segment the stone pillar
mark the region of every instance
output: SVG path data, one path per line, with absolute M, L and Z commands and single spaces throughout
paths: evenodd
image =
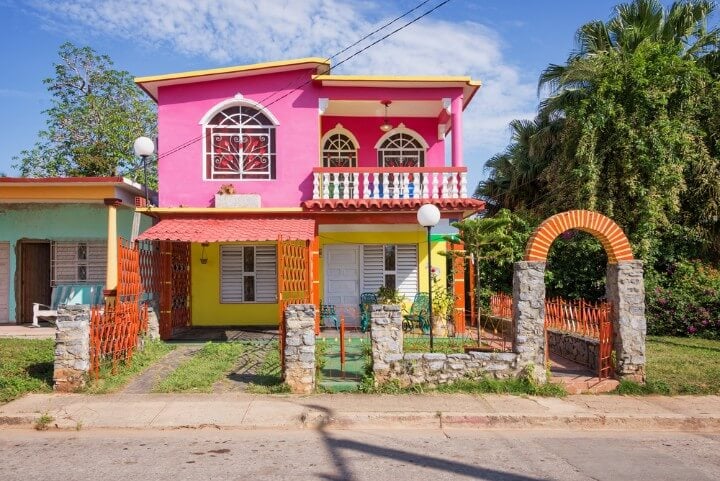
M 54 362 L 53 389 L 59 392 L 73 392 L 83 388 L 86 384 L 88 373 L 90 369 L 90 307 L 85 305 L 72 305 L 59 309 L 56 324 L 56 336 Z
M 645 299 L 642 261 L 634 260 L 630 261 L 621 261 L 616 264 L 607 264 L 606 293 L 607 299 L 611 302 L 613 315 L 614 347 L 616 355 L 616 374 L 619 378 L 640 382 L 645 382 L 645 340 L 646 332 Z
M 545 351 L 546 347 L 544 326 L 545 318 L 545 285 L 544 280 L 545 262 L 535 261 L 522 261 L 514 263 L 513 291 L 513 320 L 515 328 L 514 350 L 518 355 L 518 369 L 525 369 L 531 366 L 533 376 L 535 381 L 543 383 L 547 381 L 545 362 Z
M 403 339 L 401 306 L 397 305 L 371 305 L 371 334 L 372 350 L 373 372 L 376 385 L 382 384 L 389 379 L 390 363 L 401 360 L 403 356 Z
M 293 393 L 303 394 L 312 393 L 315 389 L 315 306 L 311 304 L 288 305 L 285 311 L 286 333 L 284 354 L 285 362 L 284 380 L 288 385 Z

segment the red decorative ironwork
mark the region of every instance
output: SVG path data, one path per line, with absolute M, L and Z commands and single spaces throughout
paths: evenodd
M 160 260 L 159 264 L 160 278 L 159 300 L 160 310 L 159 317 L 160 337 L 165 340 L 170 339 L 176 329 L 190 326 L 190 243 L 161 241 L 160 246 Z

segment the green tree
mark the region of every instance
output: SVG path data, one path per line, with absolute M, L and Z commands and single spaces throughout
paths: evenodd
M 142 135 L 154 137 L 156 133 L 156 118 L 154 104 L 137 88 L 128 72 L 114 69 L 112 60 L 107 55 L 99 55 L 91 47 L 78 47 L 70 43 L 64 43 L 59 50 L 60 61 L 54 65 L 55 76 L 44 80 L 52 97 L 52 106 L 44 112 L 47 117 L 47 128 L 38 133 L 38 140 L 34 147 L 23 151 L 13 159 L 22 176 L 38 177 L 59 176 L 110 176 L 127 172 L 130 178 L 143 182 L 141 164 L 133 152 L 133 140 Z M 155 165 L 148 167 L 151 173 L 148 184 L 152 186 L 156 185 Z

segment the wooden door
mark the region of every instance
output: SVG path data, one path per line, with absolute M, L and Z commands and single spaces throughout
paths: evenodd
M 48 305 L 51 301 L 50 256 L 50 242 L 22 242 L 20 252 L 20 297 L 18 322 L 32 322 L 33 314 L 33 301 Z
M 10 245 L 6 242 L 0 242 L 0 323 L 5 323 L 9 322 L 9 282 L 10 276 L 9 261 Z

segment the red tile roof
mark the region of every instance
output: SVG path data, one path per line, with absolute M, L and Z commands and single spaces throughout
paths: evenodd
M 485 203 L 481 200 L 470 198 L 460 198 L 456 199 L 345 199 L 323 200 L 310 200 L 302 202 L 302 207 L 307 211 L 324 212 L 370 211 L 415 211 L 421 206 L 427 203 L 432 203 L 442 210 L 460 210 L 464 211 L 471 210 L 476 212 L 484 209 Z
M 311 219 L 289 218 L 254 218 L 231 219 L 223 218 L 163 219 L 156 225 L 142 233 L 137 239 L 144 240 L 160 240 L 186 242 L 221 242 L 277 240 L 279 235 L 291 240 L 310 240 L 314 238 L 315 230 L 315 221 Z

